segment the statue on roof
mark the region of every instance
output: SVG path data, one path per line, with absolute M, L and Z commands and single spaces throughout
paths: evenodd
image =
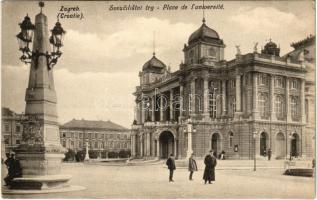
M 257 53 L 257 49 L 258 43 L 257 41 L 254 46 L 254 53 Z
M 235 55 L 241 55 L 240 45 L 237 45 L 235 46 L 237 50 L 237 54 Z

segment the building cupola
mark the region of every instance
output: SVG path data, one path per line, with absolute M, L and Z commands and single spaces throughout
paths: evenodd
M 200 64 L 214 66 L 216 62 L 220 61 L 224 59 L 224 50 L 225 46 L 223 41 L 217 32 L 206 25 L 206 21 L 204 17 L 201 26 L 195 31 L 191 34 L 188 40 L 188 46 L 186 43 L 183 49 L 185 58 L 185 65 Z
M 277 43 L 272 42 L 271 38 L 270 41 L 265 45 L 263 50 L 260 52 L 263 54 L 278 56 L 280 55 L 280 48 L 275 44 Z
M 209 42 L 216 42 L 220 44 L 224 43 L 223 42 L 220 38 L 218 33 L 214 30 L 210 28 L 206 25 L 206 21 L 204 17 L 203 19 L 203 23 L 198 30 L 197 30 L 191 34 L 188 40 L 188 45 L 190 45 L 198 41 Z

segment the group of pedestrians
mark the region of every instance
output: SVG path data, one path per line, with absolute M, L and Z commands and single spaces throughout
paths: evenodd
M 214 154 L 213 150 L 211 150 L 206 156 L 204 160 L 205 167 L 203 177 L 204 182 L 206 185 L 208 181 L 209 184 L 212 184 L 212 181 L 215 181 L 215 168 L 217 164 L 217 160 Z M 169 158 L 167 159 L 166 164 L 169 170 L 169 182 L 174 182 L 173 178 L 174 170 L 176 170 L 176 168 L 174 156 L 173 154 L 170 154 Z M 193 179 L 193 175 L 195 171 L 198 171 L 198 169 L 196 161 L 193 154 L 192 153 L 188 161 L 189 180 L 192 181 Z

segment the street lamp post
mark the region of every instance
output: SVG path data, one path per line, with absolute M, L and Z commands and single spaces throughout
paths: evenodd
M 253 132 L 254 146 L 254 171 L 256 171 L 256 144 L 257 132 Z
M 290 157 L 289 159 L 291 162 L 292 158 L 292 141 L 294 138 L 291 133 L 289 133 L 290 145 L 289 144 Z
M 30 64 L 30 73 L 25 98 L 26 103 L 25 110 L 25 118 L 21 144 L 15 150 L 17 157 L 20 161 L 23 172 L 23 177 L 13 179 L 11 189 L 17 189 L 40 190 L 65 188 L 68 184 L 67 183 L 71 176 L 61 174 L 61 164 L 66 149 L 61 145 L 58 121 L 57 108 L 57 100 L 53 75 L 53 67 L 62 54 L 60 49 L 63 45 L 63 38 L 65 31 L 58 20 L 50 33 L 47 27 L 48 23 L 48 18 L 42 11 L 44 6 L 44 2 L 39 3 L 41 10 L 35 17 L 35 26 L 31 21 L 30 17 L 27 15 L 19 25 L 21 31 L 16 35 L 19 45 L 19 49 L 22 53 L 20 60 L 26 64 Z
M 188 119 L 187 126 L 185 131 L 187 132 L 188 142 L 187 154 L 186 157 L 189 158 L 193 152 L 192 145 L 192 133 L 196 132 L 196 130 L 193 126 L 191 119 Z

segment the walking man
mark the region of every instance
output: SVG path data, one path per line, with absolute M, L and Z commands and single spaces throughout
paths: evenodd
M 176 170 L 175 162 L 173 154 L 170 154 L 169 158 L 167 159 L 166 164 L 168 167 L 170 173 L 169 174 L 169 182 L 174 182 L 173 178 L 173 174 L 174 170 Z
M 214 155 L 214 153 L 212 149 L 206 156 L 204 160 L 205 166 L 205 168 L 203 178 L 205 182 L 206 185 L 208 180 L 209 185 L 210 184 L 212 184 L 211 181 L 215 181 L 215 168 L 217 164 L 217 161 Z
M 189 178 L 189 180 L 193 180 L 192 178 L 194 171 L 195 171 L 199 170 L 197 169 L 197 165 L 195 160 L 194 158 L 194 154 L 191 154 L 190 159 L 189 157 L 189 162 L 188 169 L 190 173 Z
M 268 160 L 270 161 L 272 153 L 272 151 L 269 147 L 268 152 Z

